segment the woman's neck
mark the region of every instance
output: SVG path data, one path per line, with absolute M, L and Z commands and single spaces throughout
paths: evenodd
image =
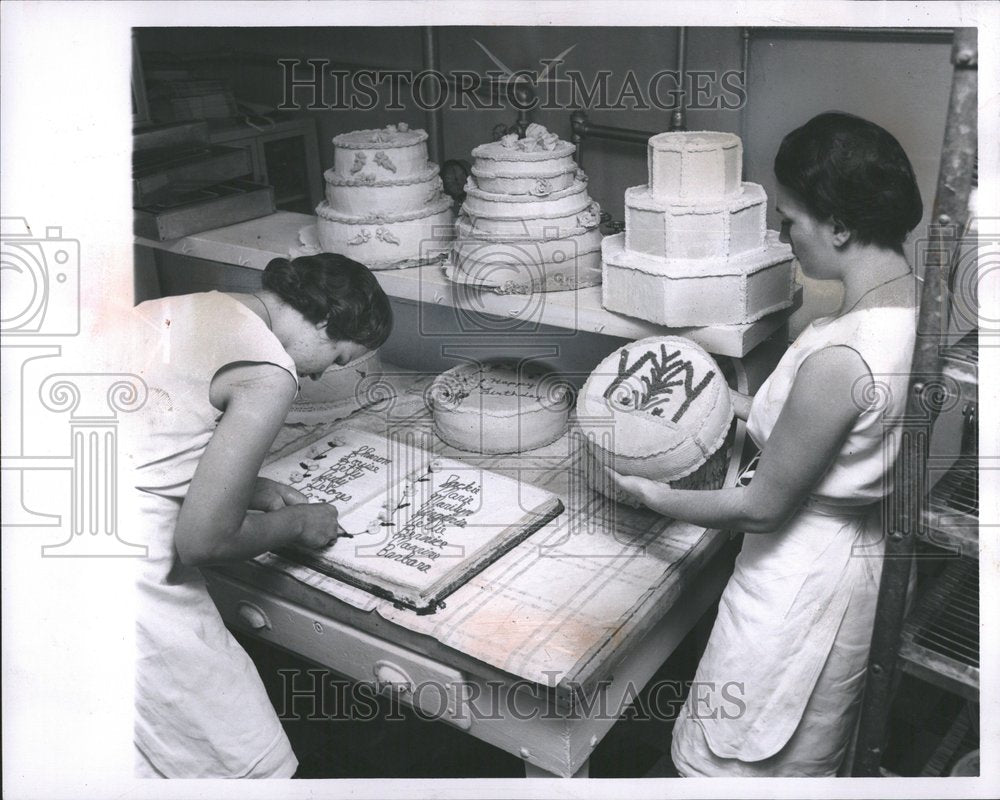
M 275 319 L 281 316 L 282 304 L 279 298 L 269 291 L 263 289 L 256 292 L 229 293 L 229 296 L 241 303 L 264 322 L 270 330 L 275 331 Z
M 882 305 L 885 299 L 901 297 L 900 290 L 910 288 L 904 278 L 912 275 L 912 270 L 902 254 L 890 249 L 867 246 L 852 254 L 850 265 L 843 280 L 844 298 L 836 316 L 841 316 L 856 309 Z

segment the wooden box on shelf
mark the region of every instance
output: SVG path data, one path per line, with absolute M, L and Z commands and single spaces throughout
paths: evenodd
M 311 118 L 271 112 L 264 116 L 259 116 L 210 121 L 209 138 L 212 144 L 244 148 L 250 155 L 252 179 L 256 182 L 274 186 L 275 202 L 277 209 L 312 214 L 322 198 L 323 184 L 315 122 Z

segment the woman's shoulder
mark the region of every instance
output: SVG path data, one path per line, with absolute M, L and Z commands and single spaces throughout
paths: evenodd
M 814 323 L 807 342 L 811 351 L 833 347 L 846 347 L 856 351 L 873 372 L 906 370 L 912 357 L 917 321 L 917 309 L 907 306 L 883 306 L 856 310 L 840 317 Z

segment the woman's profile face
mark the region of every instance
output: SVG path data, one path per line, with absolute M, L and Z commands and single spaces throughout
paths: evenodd
M 286 350 L 295 363 L 300 378 L 308 377 L 317 380 L 326 369 L 335 364 L 342 366 L 366 354 L 369 350 L 364 345 L 348 340 L 333 340 L 327 335 L 324 321 L 313 326 L 309 326 L 304 334 L 286 346 Z
M 833 224 L 814 218 L 796 193 L 779 183 L 777 189 L 776 210 L 781 218 L 780 241 L 791 245 L 793 252 L 807 276 L 818 279 L 831 279 L 839 276 L 831 274 L 829 268 L 833 245 L 831 237 L 833 230 Z

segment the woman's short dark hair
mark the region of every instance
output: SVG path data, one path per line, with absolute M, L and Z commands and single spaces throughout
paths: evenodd
M 275 258 L 266 267 L 263 274 L 263 287 L 277 295 L 313 323 L 325 321 L 327 335 L 333 340 L 350 340 L 371 349 L 381 346 L 388 337 L 392 327 L 392 313 L 389 301 L 373 274 L 367 267 L 340 254 L 322 253 L 293 259 Z
M 813 216 L 822 220 L 835 219 L 847 227 L 858 242 L 879 245 L 901 251 L 904 238 L 922 219 L 923 207 L 911 164 L 899 143 L 889 132 L 874 123 L 846 113 L 828 112 L 817 116 L 787 135 L 782 142 L 774 162 L 774 171 L 779 183 L 796 193 Z

